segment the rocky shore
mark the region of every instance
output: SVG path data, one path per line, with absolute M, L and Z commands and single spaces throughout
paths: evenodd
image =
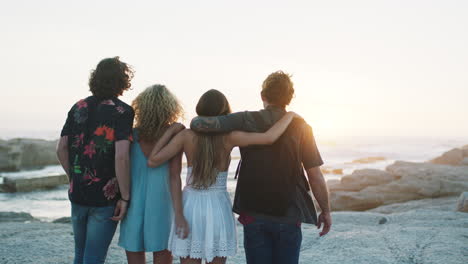
M 447 152 L 442 155 L 427 162 L 421 163 L 398 161 L 390 165 L 384 170 L 368 169 L 358 170 L 337 180 L 328 181 L 333 212 L 333 222 L 332 231 L 324 237 L 319 237 L 315 226 L 303 225 L 303 238 L 300 263 L 334 263 L 379 263 L 425 264 L 434 263 L 467 264 L 468 258 L 468 167 L 465 162 L 468 157 L 468 145 Z M 71 263 L 73 258 L 73 236 L 69 217 L 60 218 L 51 223 L 42 222 L 26 213 L 0 212 L 0 263 Z M 107 263 L 126 263 L 124 251 L 117 246 L 118 230 L 109 251 Z M 235 257 L 228 259 L 228 263 L 245 264 L 242 227 L 238 224 L 239 251 Z M 152 262 L 149 254 L 147 264 Z
M 316 227 L 309 225 L 303 225 L 303 239 L 300 263 L 307 264 L 311 263 L 334 264 L 349 263 L 358 264 L 363 263 L 376 264 L 412 264 L 416 263 L 425 264 L 438 264 L 442 263 L 459 264 L 465 264 L 468 260 L 468 214 L 454 211 L 457 197 L 419 200 L 418 204 L 413 204 L 414 201 L 376 208 L 369 212 L 336 212 L 332 214 L 334 222 L 330 233 L 324 237 L 319 237 Z M 35 263 L 39 264 L 62 263 L 72 263 L 73 257 L 73 238 L 71 225 L 67 223 L 47 223 L 36 221 L 24 215 L 20 216 L 10 216 L 21 222 L 0 222 L 0 263 Z M 124 250 L 117 246 L 118 236 L 118 230 L 109 251 L 107 263 L 126 263 Z M 228 264 L 241 264 L 245 262 L 242 240 L 242 227 L 238 225 L 239 250 L 235 257 L 228 259 Z M 151 263 L 149 254 L 146 263 Z M 177 259 L 173 263 L 180 263 Z
M 468 166 L 464 164 L 464 160 L 468 159 L 468 144 L 462 148 L 451 150 L 436 158 L 428 162 L 419 163 L 398 161 L 388 166 L 386 170 L 368 169 L 356 170 L 352 174 L 343 176 L 340 180 L 331 180 L 327 181 L 330 192 L 331 203 L 333 211 L 362 211 L 372 209 L 384 205 L 388 205 L 396 203 L 429 198 L 435 198 L 460 195 L 463 191 L 468 191 Z M 453 153 L 456 153 L 455 158 Z
M 0 140 L 0 172 L 7 171 L 18 171 L 22 169 L 30 169 L 43 167 L 43 166 L 59 164 L 57 159 L 55 149 L 58 141 L 50 141 L 39 139 L 17 138 L 16 139 L 6 140 Z

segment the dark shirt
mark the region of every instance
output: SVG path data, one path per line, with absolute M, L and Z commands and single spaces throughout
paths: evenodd
M 261 217 L 270 220 L 287 223 L 295 223 L 299 222 L 310 223 L 316 223 L 316 217 L 314 205 L 313 205 L 308 183 L 302 170 L 322 165 L 323 162 L 319 152 L 310 126 L 305 123 L 292 125 L 288 129 L 293 129 L 294 131 L 287 131 L 287 136 L 296 138 L 283 142 L 288 142 L 286 146 L 282 146 L 292 155 L 296 155 L 295 159 L 301 161 L 298 163 L 280 164 L 291 169 L 285 171 L 300 171 L 300 175 L 301 179 L 297 180 L 291 194 L 291 198 L 286 211 L 282 216 L 274 215 L 251 211 L 246 211 L 239 205 L 239 201 L 243 199 L 241 192 L 236 191 L 236 195 L 233 207 L 234 211 L 241 214 L 240 219 L 248 219 Z M 219 126 L 216 131 L 225 132 L 236 130 L 252 132 L 265 132 L 287 112 L 284 109 L 270 106 L 267 109 L 255 112 L 241 112 L 223 116 L 217 117 Z M 267 146 L 263 147 L 254 146 L 252 147 L 241 148 L 241 168 L 239 177 L 240 181 L 244 170 L 242 168 L 246 162 L 261 162 L 262 157 L 259 155 L 276 155 L 278 157 L 285 153 L 270 153 L 277 148 Z M 296 165 L 301 163 L 302 163 L 302 168 L 295 168 Z M 296 175 L 284 175 L 284 177 L 296 177 Z M 268 161 L 263 161 L 266 165 L 268 167 Z M 247 218 L 245 215 L 252 216 Z M 255 188 L 261 188 L 260 185 Z M 256 164 L 256 169 L 259 169 Z
M 132 131 L 134 112 L 132 108 L 120 100 L 116 98 L 101 100 L 92 96 L 77 102 L 68 113 L 67 119 L 60 136 L 68 136 L 68 143 L 70 170 L 69 173 L 71 179 L 69 193 L 69 198 L 71 202 L 88 206 L 108 206 L 114 204 L 120 197 L 119 189 L 115 171 L 115 142 L 121 140 L 127 140 L 132 141 Z

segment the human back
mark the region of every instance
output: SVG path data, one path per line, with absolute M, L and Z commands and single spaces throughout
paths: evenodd
M 151 166 L 156 167 L 183 150 L 186 155 L 188 164 L 187 175 L 187 184 L 183 191 L 183 200 L 179 195 L 173 195 L 175 214 L 175 222 L 172 228 L 169 245 L 173 255 L 181 257 L 181 263 L 200 263 L 202 258 L 208 263 L 224 263 L 227 257 L 235 254 L 237 249 L 236 226 L 232 210 L 230 197 L 226 187 L 230 157 L 230 153 L 233 147 L 257 144 L 272 144 L 284 132 L 295 115 L 294 113 L 289 113 L 265 133 L 250 133 L 235 131 L 230 133 L 213 135 L 198 134 L 190 130 L 185 130 L 176 135 L 170 143 L 159 152 L 153 150 L 149 162 Z M 197 105 L 197 114 L 204 116 L 210 116 L 225 115 L 230 113 L 230 108 L 224 95 L 216 90 L 211 90 L 202 95 Z M 172 189 L 174 194 L 179 190 Z
M 226 141 L 226 135 L 222 134 L 206 134 L 196 133 L 190 130 L 187 135 L 190 139 L 188 140 L 187 155 L 188 162 L 192 168 L 192 180 L 191 185 L 196 188 L 207 188 L 216 182 L 216 178 L 219 172 L 227 171 L 230 161 L 230 153 L 233 147 Z M 197 114 L 203 116 L 211 116 L 226 115 L 231 113 L 231 108 L 225 96 L 217 90 L 209 90 L 200 98 L 196 108 Z
M 126 217 L 121 225 L 119 241 L 119 245 L 126 250 L 127 259 L 129 263 L 145 263 L 145 252 L 153 252 L 153 258 L 160 263 L 171 263 L 172 258 L 167 248 L 172 216 L 172 209 L 169 179 L 171 173 L 168 161 L 155 168 L 147 167 L 147 160 L 152 149 L 159 144 L 164 146 L 167 142 L 166 137 L 175 123 L 182 116 L 182 108 L 175 96 L 164 85 L 152 85 L 139 94 L 132 103 L 135 113 L 134 142 L 131 148 L 131 176 L 132 180 L 131 193 L 132 204 Z
M 130 66 L 115 57 L 101 60 L 91 74 L 89 80 L 89 88 L 92 95 L 75 103 L 68 114 L 67 120 L 62 130 L 60 139 L 57 149 L 57 156 L 70 181 L 70 187 L 68 191 L 72 210 L 71 216 L 75 243 L 75 254 L 74 263 L 104 263 L 109 246 L 117 226 L 117 222 L 125 216 L 129 199 L 129 148 L 132 137 L 132 128 L 134 113 L 131 107 L 117 98 L 130 88 L 133 72 Z

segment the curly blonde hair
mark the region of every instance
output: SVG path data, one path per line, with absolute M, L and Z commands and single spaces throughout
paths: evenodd
M 132 106 L 135 112 L 135 128 L 138 129 L 138 135 L 141 140 L 152 142 L 158 140 L 169 126 L 183 116 L 183 109 L 178 100 L 164 85 L 157 84 L 147 88 L 136 97 L 132 103 Z

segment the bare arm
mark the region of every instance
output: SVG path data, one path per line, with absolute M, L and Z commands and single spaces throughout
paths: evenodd
M 326 234 L 330 231 L 331 225 L 331 219 L 329 199 L 329 195 L 327 185 L 319 166 L 313 167 L 306 170 L 308 176 L 308 180 L 312 191 L 320 207 L 321 211 L 317 225 L 319 229 L 323 222 L 324 226 L 322 232 L 320 232 L 320 237 Z
M 181 187 L 182 189 L 180 173 L 181 175 L 182 152 L 178 154 L 170 160 L 170 185 L 172 201 L 175 215 L 176 233 L 180 238 L 184 239 L 188 236 L 189 230 L 188 224 L 183 214 L 182 197 Z
M 130 146 L 130 141 L 126 140 L 120 140 L 115 143 L 115 170 L 119 188 L 122 199 L 118 201 L 115 210 L 112 220 L 117 221 L 122 220 L 125 215 L 127 210 L 128 202 L 126 202 L 130 200 L 130 160 L 129 156 Z
M 178 133 L 184 129 L 185 129 L 185 126 L 179 123 L 174 123 L 169 127 L 163 135 L 157 142 L 152 151 L 150 154 L 150 157 L 156 155 L 163 147 L 167 145 L 172 138 Z
M 186 134 L 186 130 L 177 134 L 162 150 L 158 151 L 154 149 L 153 150 L 150 155 L 148 159 L 148 164 L 146 164 L 150 167 L 155 167 L 159 166 L 173 157 L 183 150 L 183 146 L 184 140 Z
M 250 145 L 266 145 L 274 143 L 284 132 L 286 130 L 293 118 L 297 116 L 294 112 L 288 112 L 267 131 L 264 133 L 251 133 L 239 131 L 235 131 L 229 134 L 228 139 L 232 146 L 238 146 L 242 147 Z
M 57 157 L 59 161 L 67 176 L 69 181 L 72 179 L 70 179 L 69 170 L 70 166 L 69 161 L 68 140 L 68 136 L 63 136 L 59 139 L 56 150 L 57 156 Z

